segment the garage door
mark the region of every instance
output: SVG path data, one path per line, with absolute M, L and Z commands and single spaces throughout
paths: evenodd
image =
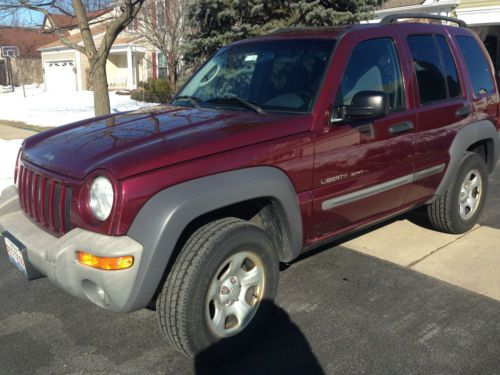
M 74 67 L 74 62 L 71 60 L 67 60 L 65 61 L 50 61 L 45 63 L 45 73 L 46 87 L 48 91 L 68 92 L 72 91 L 76 91 L 76 87 Z

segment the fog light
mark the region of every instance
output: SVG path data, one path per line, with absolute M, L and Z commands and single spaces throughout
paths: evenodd
M 98 269 L 107 270 L 121 270 L 129 268 L 133 265 L 134 261 L 134 256 L 110 257 L 99 257 L 89 253 L 77 251 L 77 257 L 79 262 L 84 265 Z

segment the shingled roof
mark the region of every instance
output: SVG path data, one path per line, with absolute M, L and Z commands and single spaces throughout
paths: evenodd
M 55 28 L 66 29 L 66 30 L 71 29 L 78 27 L 78 21 L 76 17 L 71 15 L 63 14 L 50 14 L 45 17 L 50 19 L 51 23 Z M 111 8 L 107 9 L 104 9 L 86 13 L 89 21 L 109 12 L 113 9 Z M 46 24 L 46 18 L 43 23 Z
M 0 26 L 0 46 L 16 46 L 20 49 L 20 58 L 27 58 L 39 57 L 41 53 L 37 50 L 43 45 L 58 40 L 58 37 L 54 35 L 43 33 L 42 29 L 36 28 L 14 27 L 6 27 Z

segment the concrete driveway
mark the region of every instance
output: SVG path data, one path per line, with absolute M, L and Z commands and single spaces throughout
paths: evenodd
M 351 373 L 494 374 L 500 370 L 500 273 L 497 268 L 500 263 L 500 198 L 500 164 L 491 180 L 487 208 L 480 225 L 465 235 L 453 236 L 437 233 L 425 228 L 426 223 L 418 212 L 397 219 L 364 233 L 320 249 L 296 262 L 281 272 L 279 294 L 269 326 L 254 346 L 217 368 L 197 365 L 176 352 L 163 341 L 156 327 L 155 313 L 143 310 L 130 314 L 114 314 L 80 301 L 58 290 L 46 278 L 27 283 L 19 272 L 9 264 L 5 253 L 0 255 L 0 374 L 142 374 L 239 373 L 260 374 Z

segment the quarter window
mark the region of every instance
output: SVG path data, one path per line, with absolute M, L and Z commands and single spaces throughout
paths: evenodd
M 350 105 L 354 96 L 361 91 L 382 91 L 388 94 L 392 112 L 405 108 L 404 91 L 400 63 L 393 40 L 388 38 L 381 38 L 361 42 L 356 46 L 351 55 L 342 79 L 336 102 L 336 106 Z
M 490 67 L 482 50 L 474 38 L 465 36 L 457 36 L 456 39 L 463 56 L 472 82 L 474 93 L 476 95 L 485 94 L 494 90 L 494 84 Z

